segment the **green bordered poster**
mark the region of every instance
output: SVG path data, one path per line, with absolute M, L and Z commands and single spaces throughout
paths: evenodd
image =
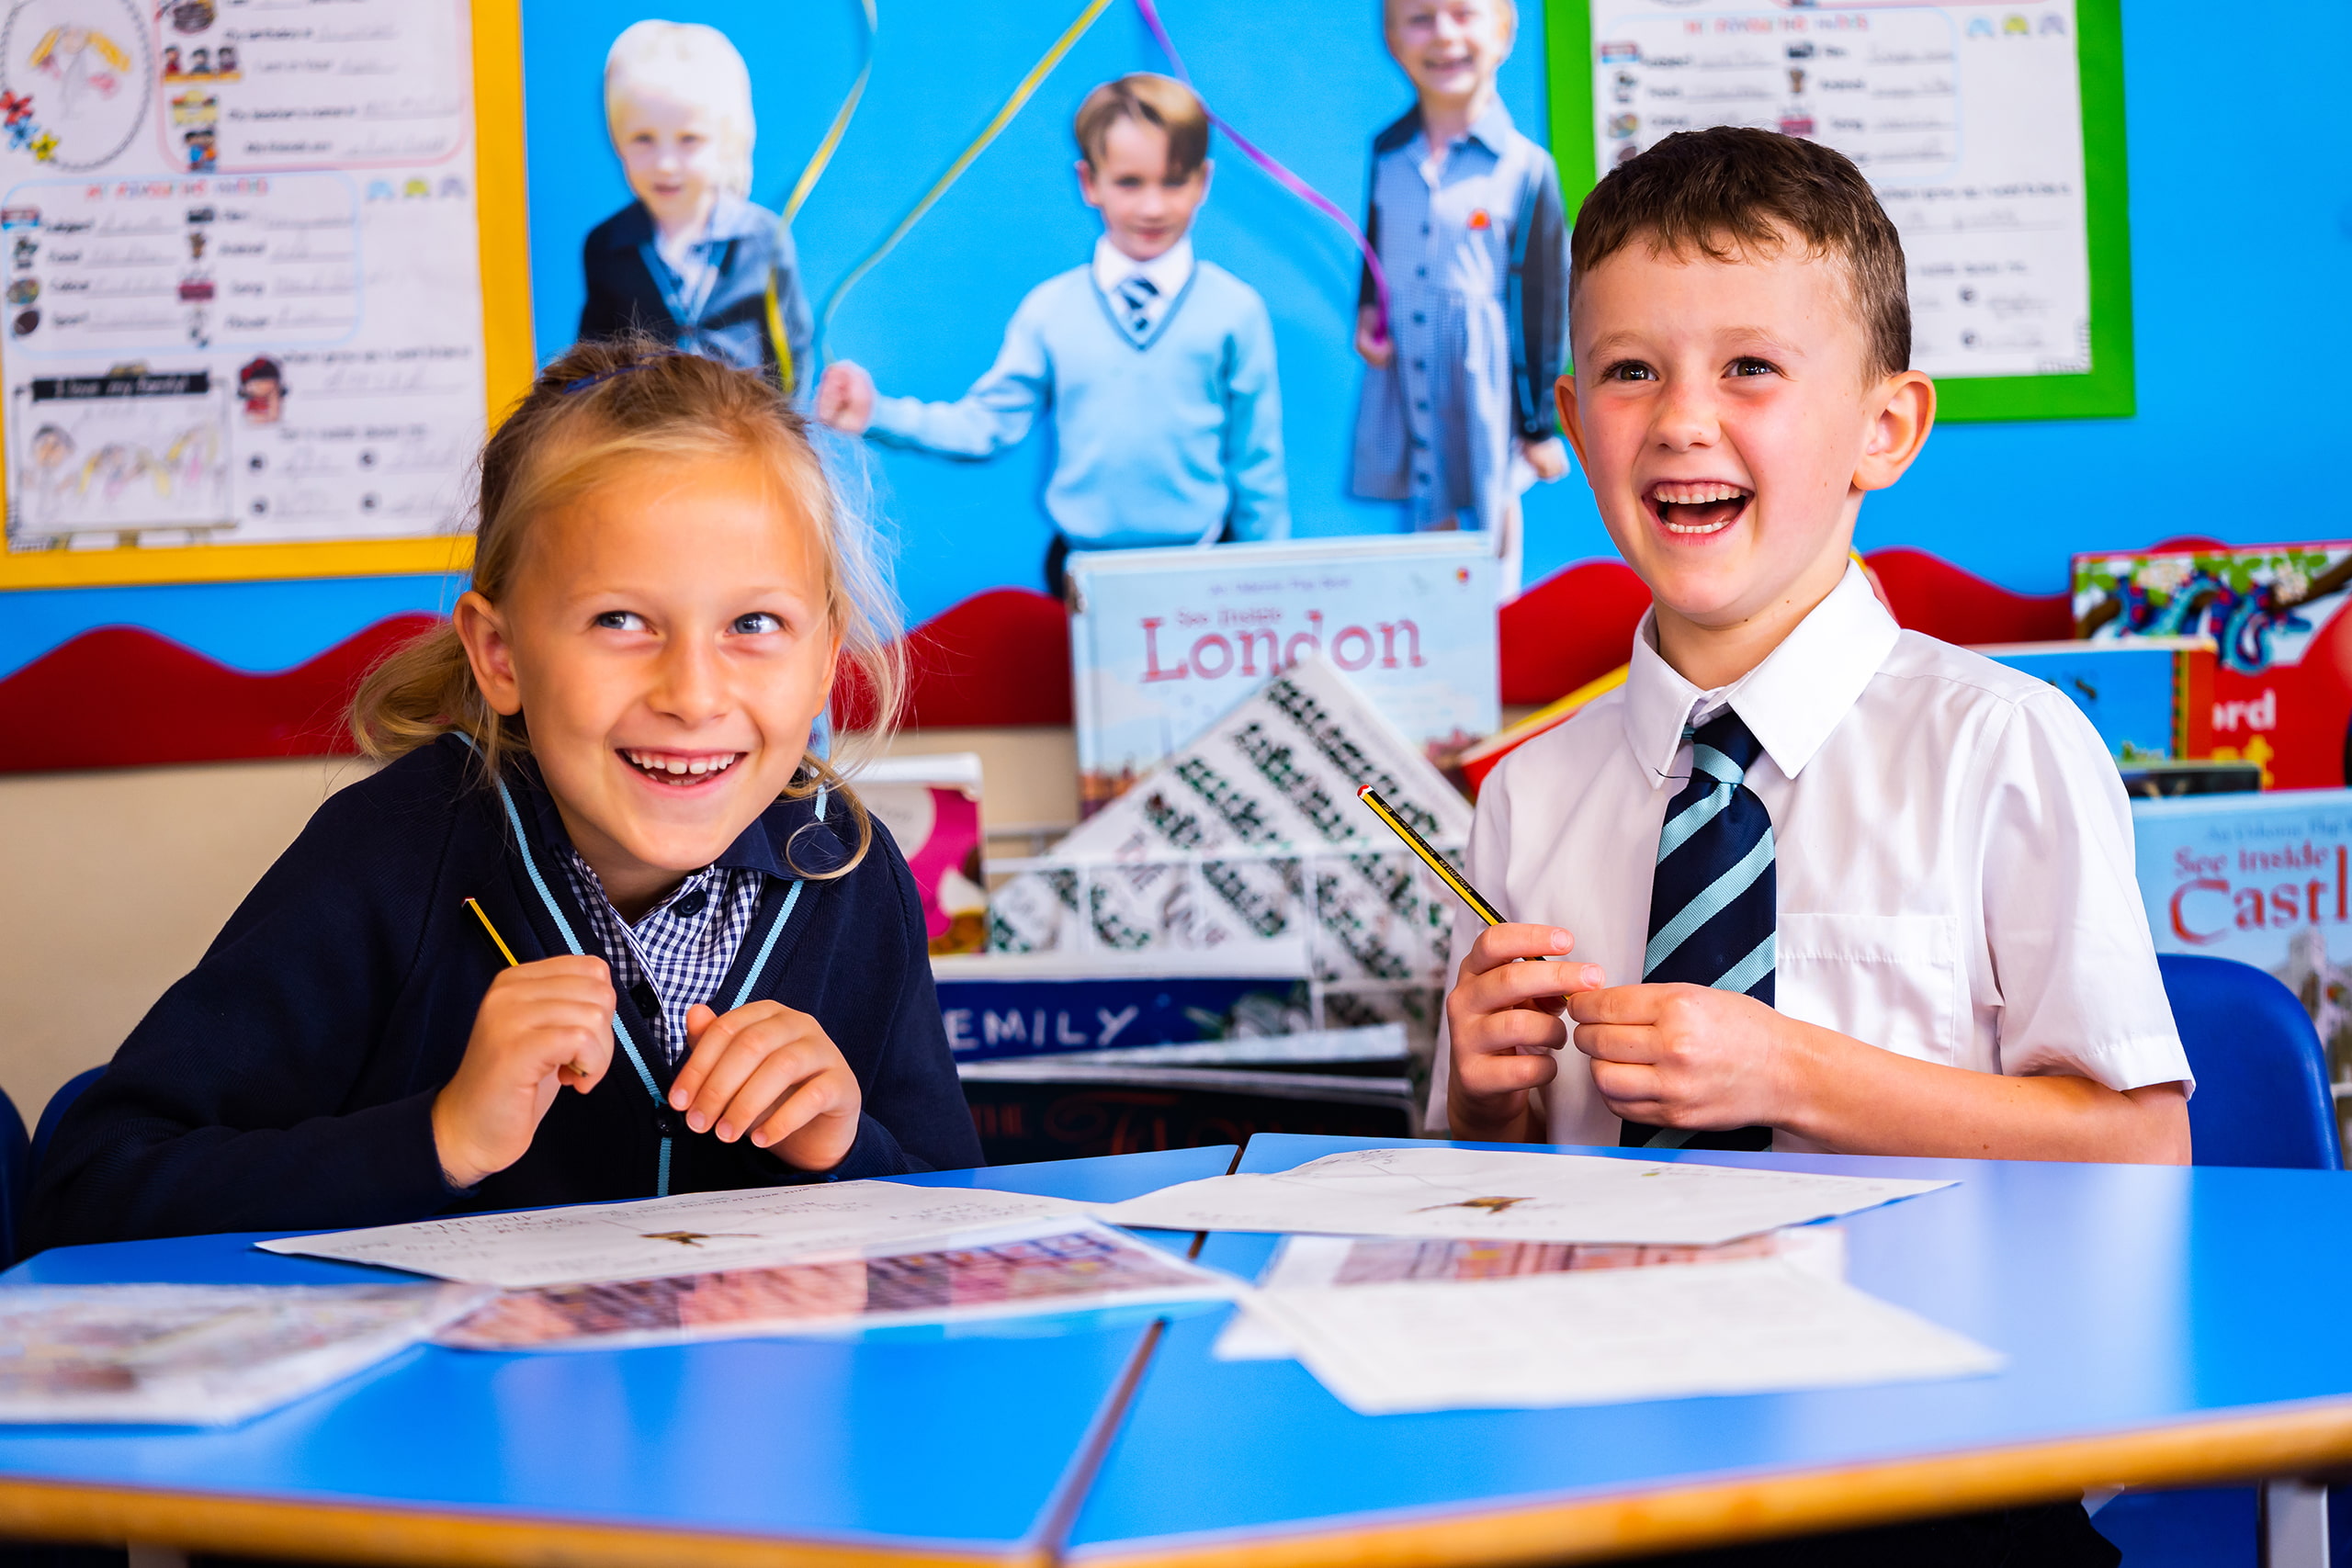
M 1849 154 L 1870 178 L 1902 236 L 1909 269 L 1916 367 L 1938 378 L 1940 418 L 1981 420 L 2129 416 L 2134 402 L 2120 0 L 2041 0 L 1933 4 L 1899 0 L 1777 0 L 1735 6 L 1704 0 L 1549 0 L 1545 10 L 1553 143 L 1570 211 L 1604 172 L 1674 131 L 1722 125 L 1756 126 L 1810 138 Z

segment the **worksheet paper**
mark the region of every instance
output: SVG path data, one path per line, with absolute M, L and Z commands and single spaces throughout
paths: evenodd
M 0 1291 L 0 1423 L 120 1423 L 217 1426 L 243 1421 L 354 1374 L 433 1335 L 483 1303 L 488 1291 L 440 1284 L 303 1287 L 115 1285 L 83 1287 L 17 1287 Z
M 1083 1218 L 1085 1206 L 1067 1200 L 987 1190 L 921 1187 L 881 1179 L 704 1193 L 623 1203 L 463 1217 L 263 1242 L 263 1249 L 380 1266 L 456 1280 L 521 1289 L 772 1266 L 826 1252 L 855 1254 L 889 1242 L 926 1241 L 1043 1217 Z
M 718 1339 L 834 1332 L 913 1324 L 944 1324 L 1141 1304 L 1227 1299 L 1247 1289 L 1236 1279 L 1189 1263 L 1098 1224 L 1053 1219 L 919 1248 L 900 1243 L 853 1256 L 809 1258 L 782 1266 L 675 1275 L 666 1278 L 548 1287 L 503 1294 L 443 1332 L 437 1342 L 453 1348 L 491 1350 L 605 1349 Z
M 1844 1280 L 1845 1233 L 1834 1225 L 1807 1225 L 1758 1235 L 1712 1247 L 1299 1235 L 1287 1236 L 1257 1281 L 1265 1290 L 1340 1287 L 1419 1281 L 1477 1282 L 1562 1272 L 1718 1264 L 1774 1256 L 1832 1282 Z M 1213 1348 L 1219 1360 L 1291 1359 L 1295 1352 L 1271 1317 L 1242 1311 L 1233 1314 Z
M 1173 1186 L 1119 1204 L 1097 1207 L 1098 1217 L 1130 1227 L 1519 1241 L 1712 1246 L 1761 1232 L 1851 1213 L 1952 1185 L 1943 1180 L 1908 1180 L 1600 1156 L 1422 1147 L 1357 1150 L 1324 1157 L 1285 1172 L 1217 1177 Z
M 1479 1408 L 1538 1408 L 1912 1382 L 1988 1374 L 2001 1369 L 2005 1358 L 1959 1335 L 1783 1258 L 1766 1258 L 1700 1267 L 1571 1271 L 1476 1283 L 1423 1282 L 1260 1291 L 1248 1308 L 1269 1316 L 1327 1389 L 1352 1409 L 1365 1415 Z

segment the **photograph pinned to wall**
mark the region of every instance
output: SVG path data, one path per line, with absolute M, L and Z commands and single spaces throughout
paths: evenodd
M 7 523 L 0 587 L 430 569 L 461 566 L 466 475 L 493 402 L 510 398 L 527 371 L 527 333 L 485 311 L 482 225 L 512 221 L 504 189 L 520 185 L 520 148 L 502 105 L 482 144 L 476 69 L 512 77 L 511 12 L 485 5 L 481 56 L 469 0 L 363 0 L 274 7 L 266 20 L 201 0 L 175 0 L 145 17 L 126 0 L 28 0 L 0 27 L 0 247 L 9 306 L 0 370 L 6 391 Z M 521 257 L 489 269 L 519 285 Z M 503 195 L 483 202 L 485 174 Z
M 645 332 L 690 352 L 770 375 L 794 391 L 811 360 L 811 320 L 786 220 L 750 199 L 756 131 L 749 67 L 728 35 L 711 26 L 649 18 L 634 22 L 616 38 L 607 55 L 602 86 L 607 130 L 633 199 L 591 230 L 581 251 L 586 297 L 577 330 L 582 342 Z
M 1915 337 L 1912 365 L 1938 378 L 1940 418 L 1960 420 L 2129 416 L 2135 408 L 2120 0 L 1953 0 L 1694 14 L 1683 0 L 1548 0 L 1555 150 L 1570 209 L 1605 173 L 1674 132 L 1725 125 L 1755 127 L 1814 140 L 1851 158 L 1870 180 L 1905 244 Z

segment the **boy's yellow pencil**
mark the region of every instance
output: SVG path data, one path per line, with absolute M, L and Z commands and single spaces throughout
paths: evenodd
M 1361 786 L 1358 796 L 1458 897 L 1488 926 L 1505 923 L 1504 917 L 1390 807 L 1371 785 Z
M 475 916 L 505 961 L 508 967 L 520 967 L 520 962 L 504 941 L 475 897 L 469 897 L 464 900 L 465 905 Z M 590 1075 L 585 1066 L 574 1061 L 564 1068 L 580 1079 L 585 1080 Z

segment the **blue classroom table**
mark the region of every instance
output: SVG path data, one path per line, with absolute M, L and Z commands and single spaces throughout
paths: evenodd
M 782 1563 L 842 1568 L 1259 1563 L 1484 1563 L 1612 1556 L 1753 1535 L 2064 1496 L 2090 1485 L 2301 1473 L 2352 1461 L 2352 1183 L 2332 1173 L 1704 1155 L 1663 1157 L 1960 1178 L 1961 1186 L 1845 1220 L 1854 1282 L 2007 1352 L 1999 1377 L 1899 1386 L 1545 1411 L 1356 1417 L 1292 1362 L 1216 1362 L 1209 1347 L 1230 1310 L 1216 1304 L 824 1340 L 769 1340 L 532 1357 L 416 1349 L 355 1381 L 229 1432 L 0 1427 L 0 1533 L 379 1561 Z M 251 1252 L 245 1236 L 55 1250 L 11 1271 L 10 1282 L 323 1280 L 374 1277 L 375 1270 Z M 1112 1200 L 1226 1169 L 1230 1147 L 938 1175 L 922 1180 Z M 1271 1171 L 1374 1141 L 1261 1135 L 1241 1168 Z M 1253 1275 L 1274 1238 L 1216 1235 L 1203 1261 Z
M 0 1427 L 0 1535 L 142 1541 L 204 1550 L 435 1562 L 645 1562 L 972 1565 L 1040 1561 L 1063 1531 L 1156 1331 L 1153 1311 L 1134 1309 L 943 1329 L 879 1330 L 855 1339 L 755 1340 L 635 1350 L 525 1356 L 417 1348 L 354 1380 L 224 1433 L 158 1428 Z M 259 1234 L 52 1249 L 8 1271 L 7 1283 L 322 1283 L 412 1276 L 252 1250 Z M 1229 1145 L 905 1179 L 1112 1201 L 1229 1168 Z
M 2185 1483 L 2323 1470 L 2352 1459 L 2352 1181 L 2333 1172 L 1623 1151 L 1629 1156 L 1959 1179 L 1961 1185 L 1845 1219 L 1853 1283 L 2007 1353 L 2009 1365 L 1995 1377 L 1879 1387 L 1535 1411 L 1357 1416 L 1293 1361 L 1218 1362 L 1210 1348 L 1229 1308 L 1171 1324 L 1071 1535 L 1068 1558 L 1084 1568 L 1191 1568 L 1191 1564 L 1486 1563 L 1606 1556 L 2066 1497 L 2096 1485 Z M 1329 1153 L 1407 1141 L 1262 1134 L 1249 1142 L 1239 1170 L 1280 1171 Z M 1213 1235 L 1200 1261 L 1253 1278 L 1277 1238 Z

